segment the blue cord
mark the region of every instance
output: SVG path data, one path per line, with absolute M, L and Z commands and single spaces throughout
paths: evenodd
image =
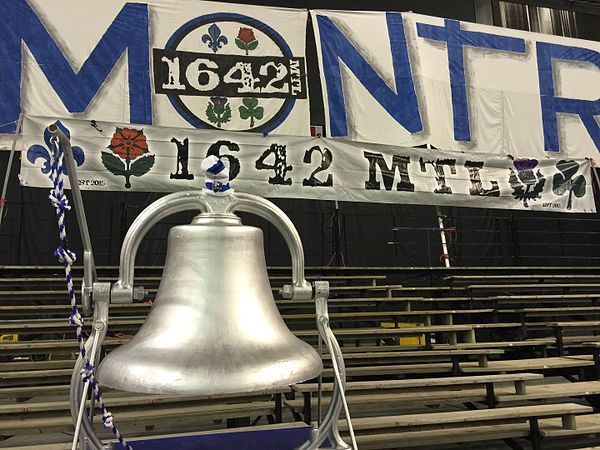
M 77 257 L 68 247 L 68 240 L 64 221 L 66 213 L 71 208 L 64 192 L 64 184 L 63 180 L 64 172 L 64 155 L 57 138 L 52 138 L 53 149 L 52 162 L 50 176 L 53 186 L 49 198 L 56 211 L 60 242 L 54 253 L 58 260 L 64 265 L 67 288 L 71 306 L 71 314 L 68 319 L 69 323 L 76 327 L 76 334 L 82 358 L 86 362 L 81 372 L 82 381 L 91 383 L 95 400 L 102 415 L 102 424 L 104 428 L 110 429 L 124 449 L 133 450 L 132 446 L 128 444 L 113 422 L 113 415 L 106 409 L 103 398 L 93 371 L 94 366 L 90 361 L 86 352 L 82 329 L 84 321 L 77 308 L 76 298 L 72 275 L 72 267 Z

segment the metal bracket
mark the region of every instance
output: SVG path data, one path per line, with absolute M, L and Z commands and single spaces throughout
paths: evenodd
M 315 281 L 313 284 L 318 330 L 330 353 L 335 376 L 333 394 L 328 408 L 321 424 L 311 432 L 311 438 L 296 450 L 318 450 L 327 439 L 333 450 L 358 450 L 345 397 L 345 367 L 341 350 L 329 325 L 329 319 L 327 301 L 329 294 L 329 283 L 325 281 Z M 344 409 L 352 441 L 352 446 L 348 445 L 342 438 L 339 432 L 338 423 L 342 409 Z
M 187 210 L 210 211 L 210 206 L 206 200 L 208 196 L 204 191 L 185 191 L 169 194 L 159 199 L 146 208 L 142 212 L 134 221 L 128 231 L 122 244 L 120 256 L 119 278 L 117 282 L 113 284 L 111 292 L 111 303 L 132 303 L 137 294 L 134 294 L 134 264 L 137 251 L 142 240 L 151 228 L 161 220 L 173 214 Z
M 55 123 L 48 127 L 48 130 L 53 136 L 64 153 L 64 157 L 68 170 L 69 183 L 83 246 L 83 264 L 84 272 L 82 284 L 82 311 L 84 316 L 90 316 L 92 306 L 91 295 L 94 283 L 97 281 L 97 275 L 87 220 L 79 186 L 79 182 L 77 174 L 77 167 L 74 159 L 72 147 L 69 139 L 60 129 Z
M 106 335 L 108 324 L 108 309 L 110 303 L 130 303 L 136 298 L 143 297 L 143 287 L 133 287 L 135 258 L 140 242 L 154 224 L 171 214 L 187 210 L 199 210 L 205 214 L 232 215 L 236 210 L 253 213 L 267 220 L 281 232 L 290 250 L 292 258 L 292 285 L 284 286 L 284 297 L 294 299 L 311 299 L 314 288 L 306 280 L 304 274 L 304 253 L 299 233 L 289 218 L 276 205 L 258 196 L 240 193 L 218 196 L 205 191 L 187 191 L 174 193 L 161 198 L 143 210 L 131 226 L 123 242 L 120 256 L 119 279 L 115 284 L 93 282 L 92 288 L 85 292 L 94 302 L 94 327 L 85 347 L 91 362 L 98 365 L 102 343 Z M 333 398 L 321 426 L 312 432 L 312 438 L 300 448 L 307 450 L 316 450 L 327 438 L 332 445 L 332 449 L 340 450 L 357 449 L 344 394 L 345 370 L 341 350 L 329 326 L 327 303 L 329 292 L 329 282 L 314 282 L 315 301 L 317 313 L 317 323 L 320 339 L 324 340 L 331 354 L 335 375 Z M 81 383 L 80 373 L 85 361 L 80 357 L 75 366 L 71 382 L 70 397 L 71 413 L 76 422 L 75 444 L 79 439 L 82 448 L 104 449 L 103 444 L 91 426 L 91 418 L 84 414 L 89 382 Z M 341 438 L 337 425 L 342 407 L 345 411 L 354 445 L 350 447 Z M 88 241 L 87 228 L 77 181 L 75 176 L 71 180 L 76 206 L 81 229 L 85 228 Z M 90 243 L 86 267 L 95 282 L 96 275 Z M 68 140 L 56 126 L 55 134 L 66 140 L 65 147 L 71 148 Z M 73 168 L 69 167 L 71 173 L 76 174 L 73 160 Z M 82 241 L 86 238 L 82 231 Z
M 235 193 L 230 196 L 233 200 L 230 207 L 225 212 L 243 211 L 255 214 L 269 221 L 283 236 L 290 251 L 292 259 L 292 284 L 284 286 L 281 292 L 284 299 L 303 300 L 311 299 L 312 295 L 312 287 L 306 280 L 304 274 L 305 265 L 303 248 L 299 233 L 293 223 L 283 211 L 271 202 L 261 197 L 245 193 Z
M 85 364 L 83 357 L 79 355 L 72 374 L 70 386 L 70 409 L 75 425 L 75 432 L 73 441 L 74 449 L 78 440 L 82 449 L 92 448 L 97 449 L 102 449 L 102 443 L 92 426 L 90 418 L 93 414 L 85 415 L 85 407 L 90 385 L 89 381 L 82 382 L 81 371 Z M 100 359 L 102 344 L 107 334 L 111 288 L 110 283 L 94 283 L 92 294 L 94 305 L 93 327 L 85 346 L 91 364 L 97 365 Z M 95 407 L 92 402 L 91 408 Z

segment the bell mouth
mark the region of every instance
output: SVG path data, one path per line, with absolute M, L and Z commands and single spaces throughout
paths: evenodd
M 187 367 L 187 361 L 177 357 L 163 357 L 151 361 L 150 358 L 142 359 L 140 355 L 135 356 L 136 350 L 134 345 L 128 348 L 133 342 L 124 345 L 112 351 L 99 366 L 97 377 L 101 385 L 110 388 L 135 393 L 209 396 L 248 393 L 259 393 L 289 386 L 318 377 L 323 369 L 322 361 L 316 351 L 306 343 L 300 341 L 301 347 L 305 345 L 309 348 L 294 348 L 299 353 L 283 360 L 281 349 L 274 352 L 273 358 L 265 358 L 263 353 L 259 356 L 246 356 L 242 362 L 221 359 L 221 364 L 214 366 Z

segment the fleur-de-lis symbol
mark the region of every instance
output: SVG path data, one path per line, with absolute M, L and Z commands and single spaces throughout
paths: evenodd
M 221 30 L 216 24 L 212 24 L 208 29 L 208 34 L 204 34 L 201 39 L 203 43 L 206 43 L 215 53 L 223 46 L 228 44 L 228 40 L 226 36 L 222 35 Z
M 32 145 L 27 152 L 27 159 L 31 164 L 35 164 L 38 159 L 42 159 L 43 163 L 41 170 L 43 174 L 47 174 L 50 172 L 54 157 L 53 152 L 53 146 L 51 142 L 51 135 L 47 128 L 45 128 L 43 137 L 46 147 L 36 144 Z M 72 147 L 73 156 L 77 166 L 81 166 L 85 160 L 85 155 L 83 150 L 77 146 Z M 69 139 L 70 137 L 70 132 L 59 120 L 54 123 Z M 63 169 L 65 174 L 68 174 L 68 170 L 66 165 L 66 161 L 63 161 Z

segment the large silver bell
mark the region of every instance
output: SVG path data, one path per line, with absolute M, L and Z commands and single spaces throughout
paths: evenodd
M 194 218 L 193 224 L 173 227 L 169 233 L 167 257 L 156 299 L 144 324 L 131 341 L 110 352 L 98 369 L 97 377 L 102 385 L 130 392 L 207 395 L 261 391 L 286 386 L 316 377 L 322 370 L 321 358 L 313 348 L 293 335 L 284 323 L 276 306 L 268 279 L 261 229 L 242 225 L 240 219 L 234 215 L 203 215 Z

